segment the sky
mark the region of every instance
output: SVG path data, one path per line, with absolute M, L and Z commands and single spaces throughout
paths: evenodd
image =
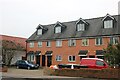
M 58 21 L 62 22 L 66 22 L 78 20 L 80 18 L 87 19 L 99 17 L 103 17 L 104 16 L 108 13 L 111 15 L 118 15 L 118 3 L 120 0 L 0 0 L 0 34 L 12 36 L 27 38 L 31 36 L 36 30 L 36 28 L 39 24 L 43 25 L 54 24 Z

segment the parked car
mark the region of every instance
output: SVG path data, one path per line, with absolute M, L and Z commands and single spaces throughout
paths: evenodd
M 25 68 L 29 70 L 30 69 L 38 69 L 39 67 L 39 65 L 37 64 L 35 64 L 29 61 L 25 60 L 18 60 L 15 65 L 16 65 L 17 68 Z
M 74 69 L 79 69 L 80 68 L 80 64 L 60 64 L 58 65 L 59 69 L 63 68 Z
M 80 66 L 83 67 L 90 68 L 99 69 L 108 68 L 108 64 L 102 59 L 94 58 L 82 58 L 81 63 L 80 61 Z
M 51 65 L 50 68 L 53 69 L 59 69 L 57 65 Z

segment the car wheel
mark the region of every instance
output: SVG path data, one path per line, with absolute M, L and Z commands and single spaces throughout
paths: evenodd
M 19 69 L 19 66 L 15 67 L 18 69 Z
M 27 69 L 30 70 L 30 67 L 28 65 Z

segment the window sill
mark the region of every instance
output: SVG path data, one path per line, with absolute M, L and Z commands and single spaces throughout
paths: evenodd
M 71 62 L 77 62 L 75 61 L 68 61 Z
M 59 62 L 63 60 L 55 60 Z
M 71 47 L 76 47 L 76 45 L 74 46 L 68 46 Z
M 52 46 L 47 46 L 45 47 L 50 48 Z
M 95 46 L 103 46 L 103 44 L 99 45 L 96 44 Z
M 39 47 L 37 48 L 43 48 L 41 47 L 43 46 Z

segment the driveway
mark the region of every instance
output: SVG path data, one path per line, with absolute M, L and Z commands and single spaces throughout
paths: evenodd
M 2 73 L 2 76 L 5 77 L 9 77 L 22 78 L 20 77 L 25 78 L 34 77 L 32 78 L 37 77 L 43 76 L 43 69 L 36 69 L 32 70 L 22 69 L 17 69 L 14 67 L 12 68 L 8 68 L 8 72 L 6 72 Z
M 91 79 L 87 78 L 77 77 L 72 77 L 58 76 L 48 76 L 43 74 L 43 70 L 45 69 L 37 69 L 33 70 L 21 69 L 16 69 L 14 66 L 13 68 L 10 68 L 9 67 L 8 72 L 4 72 L 2 73 L 2 77 L 3 79 L 1 80 L 20 80 L 18 79 L 23 80 L 45 80 L 43 79 L 48 80 L 54 80 L 52 79 L 59 80 L 67 80 L 65 79 L 70 80 L 89 80 L 87 79 L 92 80 L 99 80 L 97 79 L 93 79 L 89 78 Z

